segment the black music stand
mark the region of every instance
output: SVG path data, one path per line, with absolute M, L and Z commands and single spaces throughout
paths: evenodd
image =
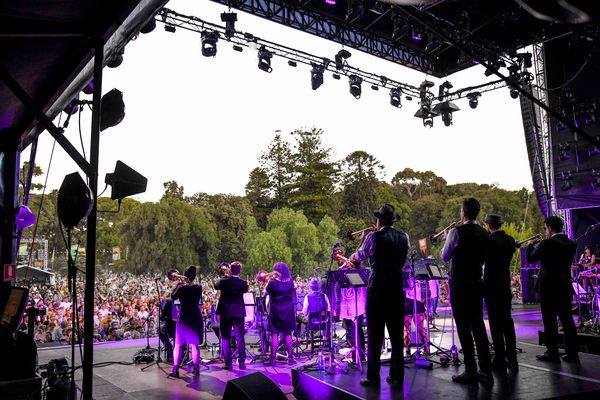
M 355 304 L 354 333 L 355 338 L 354 342 L 354 362 L 358 367 L 360 372 L 363 372 L 361 353 L 365 354 L 359 344 L 358 325 L 358 288 L 367 286 L 369 271 L 366 269 L 348 269 L 346 270 L 337 270 L 332 272 L 341 288 L 353 288 Z
M 164 373 L 168 375 L 168 373 L 162 369 L 160 365 L 163 361 L 161 357 L 161 342 L 160 338 L 161 316 L 161 301 L 160 290 L 157 278 L 155 281 L 157 292 L 158 302 L 155 306 L 150 312 L 146 320 L 146 327 L 147 345 L 145 350 L 151 354 L 155 350 L 157 351 L 157 358 L 152 362 L 141 369 L 141 371 L 144 371 L 153 365 L 157 365 L 158 368 Z M 158 344 L 157 349 L 153 349 L 150 345 L 149 321 L 152 316 L 158 308 L 158 319 L 157 334 Z M 168 331 L 167 333 L 167 340 L 169 340 Z

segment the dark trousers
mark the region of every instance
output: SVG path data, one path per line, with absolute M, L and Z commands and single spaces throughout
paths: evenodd
M 475 358 L 475 351 L 474 342 L 477 349 L 477 353 L 479 358 L 479 366 L 482 371 L 487 372 L 491 370 L 491 365 L 489 347 L 489 343 L 483 317 L 483 286 L 481 282 L 474 282 L 466 284 L 451 282 L 450 287 L 451 304 L 458 335 L 463 352 L 466 372 L 477 373 L 477 364 Z
M 404 295 L 402 288 L 394 289 L 369 287 L 367 291 L 367 301 L 366 305 L 368 336 L 367 365 L 367 378 L 371 380 L 380 381 L 380 359 L 384 338 L 385 327 L 387 326 L 388 331 L 392 348 L 390 368 L 390 376 L 400 382 L 403 382 L 404 372 L 403 347 Z
M 343 319 L 344 324 L 346 332 L 346 337 L 348 344 L 354 347 L 355 343 L 355 327 L 353 319 Z M 364 315 L 362 315 L 357 318 L 358 324 L 358 331 L 359 347 L 364 354 L 365 347 L 365 337 L 363 329 L 364 321 Z
M 496 362 L 512 361 L 516 361 L 516 337 L 514 323 L 511 313 L 511 295 L 510 288 L 503 288 L 502 292 L 486 288 L 486 293 L 485 297 L 491 334 L 493 343 Z
M 246 355 L 244 332 L 244 317 L 231 317 L 221 316 L 220 324 L 222 345 L 221 346 L 223 353 L 225 364 L 232 364 L 232 354 L 230 344 L 230 340 L 233 327 L 233 330 L 237 345 L 238 362 L 241 364 L 245 363 Z
M 166 322 L 162 322 L 161 325 L 159 333 L 159 338 L 162 343 L 163 343 L 167 356 L 167 360 L 173 360 L 173 348 L 170 339 L 175 337 L 174 336 L 174 331 L 172 336 L 169 334 L 169 330 Z
M 540 302 L 545 334 L 546 345 L 548 352 L 554 355 L 558 355 L 558 332 L 557 315 L 560 320 L 564 331 L 564 338 L 565 350 L 568 355 L 578 355 L 577 334 L 571 311 L 571 301 L 572 297 L 571 293 L 566 291 L 542 291 L 540 294 Z

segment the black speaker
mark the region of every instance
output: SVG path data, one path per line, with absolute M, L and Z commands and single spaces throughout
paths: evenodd
M 114 172 L 106 174 L 105 179 L 105 183 L 112 186 L 111 199 L 113 200 L 117 199 L 121 200 L 128 196 L 145 192 L 147 185 L 147 178 L 146 178 L 119 160 L 116 164 Z
M 225 390 L 222 400 L 287 400 L 286 396 L 276 384 L 263 374 L 259 372 L 257 372 L 245 376 L 228 381 Z

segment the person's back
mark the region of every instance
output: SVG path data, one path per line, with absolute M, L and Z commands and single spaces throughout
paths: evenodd
M 488 250 L 485 259 L 484 281 L 488 287 L 494 286 L 499 282 L 510 285 L 510 266 L 516 247 L 514 238 L 503 231 L 499 230 L 490 235 Z
M 458 243 L 452 255 L 450 274 L 452 281 L 457 284 L 476 282 L 480 281 L 482 277 L 482 270 L 488 245 L 489 235 L 485 229 L 475 223 L 466 223 L 457 227 Z
M 372 234 L 375 236 L 375 248 L 373 256 L 369 259 L 371 266 L 371 272 L 369 276 L 369 287 L 392 288 L 396 289 L 402 286 L 403 272 L 403 267 L 406 261 L 409 244 L 407 235 L 403 232 L 388 226 Z

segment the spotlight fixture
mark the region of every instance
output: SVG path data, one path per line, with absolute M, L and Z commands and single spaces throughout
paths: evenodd
M 219 40 L 219 36 L 218 32 L 212 31 L 205 31 L 207 30 L 201 32 L 202 55 L 206 57 L 215 57 L 217 53 L 217 41 Z
M 433 118 L 429 117 L 430 118 L 423 118 L 423 124 L 425 128 L 430 129 L 433 127 Z
M 233 48 L 233 50 L 238 52 L 242 52 L 243 51 L 243 47 L 239 45 L 235 45 L 234 43 Z
M 342 49 L 336 54 L 335 59 L 336 68 L 337 70 L 341 70 L 347 65 L 347 61 L 346 60 L 351 57 L 351 53 L 348 51 L 344 49 Z
M 438 99 L 439 101 L 443 101 L 444 97 L 446 97 L 448 94 L 449 90 L 453 88 L 453 85 L 448 81 L 446 81 L 439 86 Z
M 336 0 L 325 0 L 325 3 L 332 6 L 336 5 Z
M 271 60 L 273 55 L 270 51 L 266 49 L 264 45 L 259 49 L 258 54 L 258 60 L 259 58 L 258 65 L 259 69 L 268 73 L 272 73 Z
M 225 32 L 225 37 L 228 38 L 234 36 L 235 32 L 235 23 L 237 20 L 237 13 L 233 12 L 224 12 L 222 13 L 221 14 L 221 21 L 226 23 Z
M 166 32 L 173 33 L 176 31 L 176 27 L 172 25 L 168 24 L 167 23 L 164 27 L 164 29 Z
M 477 108 L 478 104 L 478 99 L 481 95 L 481 93 L 479 92 L 472 92 L 467 94 L 467 97 L 469 101 L 469 104 L 470 108 L 475 109 Z
M 561 186 L 561 190 L 563 191 L 567 191 L 571 189 L 572 187 L 572 183 L 569 181 L 564 181 Z
M 375 91 L 378 91 L 379 89 L 379 87 L 377 85 L 373 84 L 372 86 L 371 84 L 371 89 Z
M 519 93 L 518 90 L 517 90 L 513 88 L 510 89 L 510 94 L 511 98 L 516 99 L 519 97 Z
M 324 80 L 323 74 L 325 69 L 326 68 L 322 65 L 312 63 L 311 78 L 311 84 L 312 90 L 316 90 L 317 89 L 323 84 Z
M 443 121 L 445 126 L 449 126 L 452 125 L 452 117 L 453 112 L 459 111 L 461 109 L 453 103 L 449 101 L 444 101 L 444 102 L 436 104 L 433 109 L 433 112 L 441 115 Z
M 431 100 L 426 97 L 422 97 L 419 110 L 413 115 L 416 117 L 422 119 L 423 125 L 427 128 L 431 128 L 433 125 L 433 118 L 440 114 L 436 111 L 431 109 Z
M 492 69 L 486 69 L 484 73 L 485 76 L 489 76 L 493 74 L 494 71 L 498 71 L 500 68 L 505 67 L 506 67 L 506 64 L 501 60 L 492 60 L 494 61 L 490 61 L 490 62 Z
M 297 62 L 292 60 L 288 60 L 287 64 L 291 67 L 297 67 Z
M 156 27 L 156 22 L 153 16 L 141 29 L 140 32 L 144 34 L 147 34 L 153 31 Z
M 424 40 L 426 37 L 425 33 L 421 31 L 418 27 L 413 26 L 411 32 L 411 39 L 416 42 L 420 42 Z
M 347 5 L 346 20 L 351 23 L 362 17 L 364 13 L 365 8 L 364 7 L 364 0 L 348 0 Z
M 600 154 L 600 148 L 597 147 L 597 146 L 593 146 L 589 149 L 588 150 L 588 157 L 596 156 Z M 600 141 L 600 136 L 595 136 L 596 141 Z M 593 171 L 595 171 L 594 169 Z
M 121 48 L 110 58 L 106 64 L 107 67 L 112 68 L 116 68 L 120 66 L 122 64 L 123 60 L 124 49 L 122 48 Z
M 570 151 L 571 147 L 568 143 L 560 143 L 558 146 L 558 161 L 565 161 L 570 159 L 571 157 Z
M 361 86 L 363 79 L 360 77 L 356 75 L 350 75 L 349 78 L 349 88 L 350 92 L 356 99 L 360 99 L 362 91 Z
M 82 90 L 83 93 L 87 95 L 89 95 L 93 94 L 93 91 L 94 85 L 93 81 L 91 81 L 86 84 L 86 85 Z
M 561 179 L 561 180 L 565 181 L 569 181 L 573 180 L 573 177 L 571 171 L 564 171 L 560 173 Z
M 341 78 L 341 76 L 339 74 L 335 73 L 332 74 L 333 79 L 340 80 Z
M 393 107 L 400 108 L 402 107 L 401 100 L 402 94 L 402 90 L 398 87 L 399 88 L 394 88 L 390 90 L 390 103 Z

